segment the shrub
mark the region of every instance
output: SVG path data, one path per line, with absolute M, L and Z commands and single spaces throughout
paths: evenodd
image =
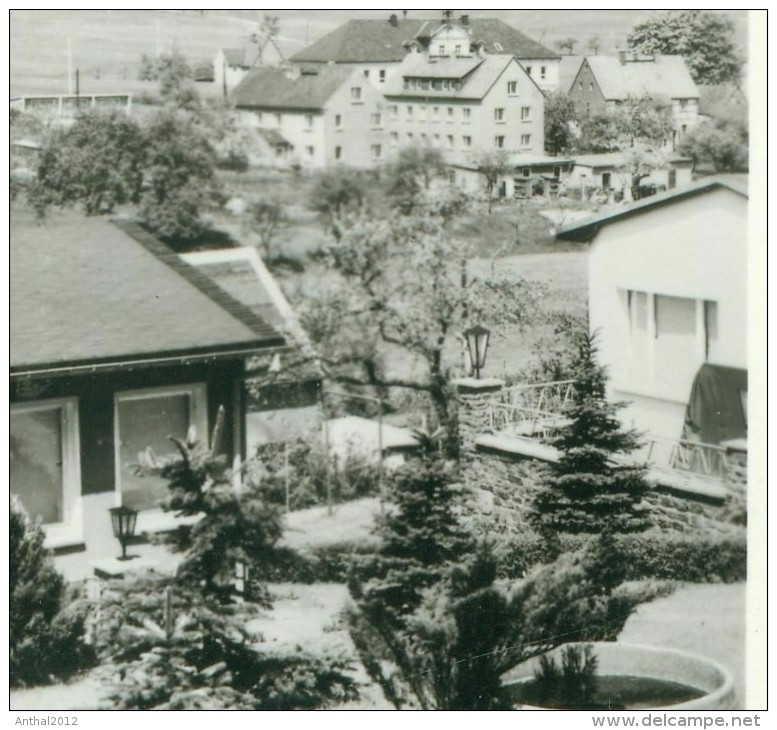
M 642 534 L 614 536 L 614 542 L 624 568 L 626 580 L 658 579 L 691 582 L 714 582 L 731 583 L 745 580 L 747 576 L 747 547 L 745 535 L 716 537 L 709 535 L 649 531 Z M 555 549 L 537 534 L 527 534 L 513 539 L 501 546 L 498 555 L 498 577 L 509 579 L 521 578 L 536 566 L 552 561 Z M 570 535 L 561 535 L 556 549 L 567 552 L 579 549 L 589 537 Z
M 374 553 L 374 545 L 366 543 L 340 543 L 322 546 L 306 550 L 302 553 L 286 548 L 277 548 L 273 561 L 261 564 L 256 569 L 261 580 L 272 583 L 345 583 L 355 557 Z
M 561 653 L 561 666 L 560 669 L 554 658 L 547 655 L 540 657 L 540 666 L 533 679 L 538 704 L 543 707 L 549 707 L 563 709 L 593 709 L 597 685 L 596 673 L 598 662 L 590 643 L 582 646 L 574 645 L 564 648 Z
M 104 663 L 100 671 L 102 682 L 107 687 L 106 706 L 112 709 L 309 709 L 357 697 L 348 662 L 341 657 L 321 657 L 302 652 L 265 654 L 254 644 L 262 638 L 247 631 L 246 624 L 258 611 L 250 603 L 226 605 L 217 603 L 192 588 L 155 574 L 146 574 L 108 584 L 102 599 L 102 619 L 98 627 L 97 640 Z
M 10 678 L 12 686 L 41 684 L 71 674 L 88 664 L 92 659 L 91 649 L 83 641 L 86 616 L 86 605 L 75 593 L 66 591 L 64 580 L 55 570 L 50 556 L 43 546 L 44 534 L 39 525 L 31 520 L 17 499 L 11 501 L 9 532 L 9 586 Z

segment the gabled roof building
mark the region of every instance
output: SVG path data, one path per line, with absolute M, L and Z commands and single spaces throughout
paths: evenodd
M 593 56 L 584 59 L 567 93 L 574 102 L 579 113 L 584 115 L 601 114 L 615 109 L 630 97 L 640 97 L 648 95 L 670 110 L 675 143 L 698 122 L 699 91 L 682 57 L 666 55 L 638 55 L 622 52 L 617 56 Z
M 385 161 L 387 135 L 383 96 L 358 72 L 352 68 L 333 65 L 310 68 L 284 68 L 264 67 L 252 70 L 235 89 L 232 98 L 246 125 L 253 129 L 272 149 L 274 163 L 320 169 L 336 163 L 363 168 Z
M 484 54 L 515 56 L 542 88 L 553 89 L 557 87 L 559 56 L 506 23 L 496 18 L 470 18 L 466 14 L 454 19 L 452 11 L 443 11 L 443 19 L 400 18 L 394 13 L 385 20 L 351 20 L 318 40 L 292 57 L 292 62 L 303 64 L 330 64 L 347 65 L 358 69 L 376 86 L 386 83 L 391 74 L 407 55 L 411 42 L 432 55 L 454 56 L 458 53 L 467 55 L 475 43 L 481 44 Z

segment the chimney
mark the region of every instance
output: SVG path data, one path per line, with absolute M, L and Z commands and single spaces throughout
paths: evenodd
M 442 12 L 443 18 L 443 22 L 448 25 L 450 25 L 452 20 L 453 12 L 452 10 L 443 10 Z
M 406 19 L 407 17 L 408 12 L 407 10 L 403 10 L 403 19 Z
M 389 24 L 394 27 L 398 27 L 398 16 L 395 14 L 391 14 L 389 18 Z
M 468 26 L 469 24 L 469 16 L 465 14 L 460 16 L 460 24 L 463 26 Z
M 476 56 L 483 59 L 486 55 L 486 46 L 485 41 L 479 40 L 472 43 L 472 48 L 475 52 Z

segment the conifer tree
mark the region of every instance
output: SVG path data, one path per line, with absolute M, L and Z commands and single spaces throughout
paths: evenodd
M 537 494 L 534 505 L 534 517 L 537 525 L 545 534 L 555 531 L 579 533 L 600 533 L 606 528 L 614 532 L 633 532 L 646 529 L 649 524 L 641 501 L 648 488 L 644 475 L 644 466 L 615 460 L 631 453 L 639 446 L 637 435 L 633 430 L 624 430 L 615 414 L 624 404 L 608 402 L 606 398 L 606 376 L 604 368 L 597 363 L 595 335 L 581 332 L 576 341 L 576 356 L 573 366 L 575 389 L 572 405 L 567 412 L 571 421 L 554 443 L 561 453 L 558 463 L 553 465 L 546 485 Z

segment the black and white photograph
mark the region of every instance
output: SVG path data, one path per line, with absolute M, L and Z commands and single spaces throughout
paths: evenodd
M 8 655 L 10 724 L 30 724 L 44 713 L 73 725 L 86 710 L 370 710 L 525 711 L 539 727 L 572 710 L 594 718 L 723 715 L 751 726 L 766 708 L 766 10 L 238 9 L 9 9 Z

